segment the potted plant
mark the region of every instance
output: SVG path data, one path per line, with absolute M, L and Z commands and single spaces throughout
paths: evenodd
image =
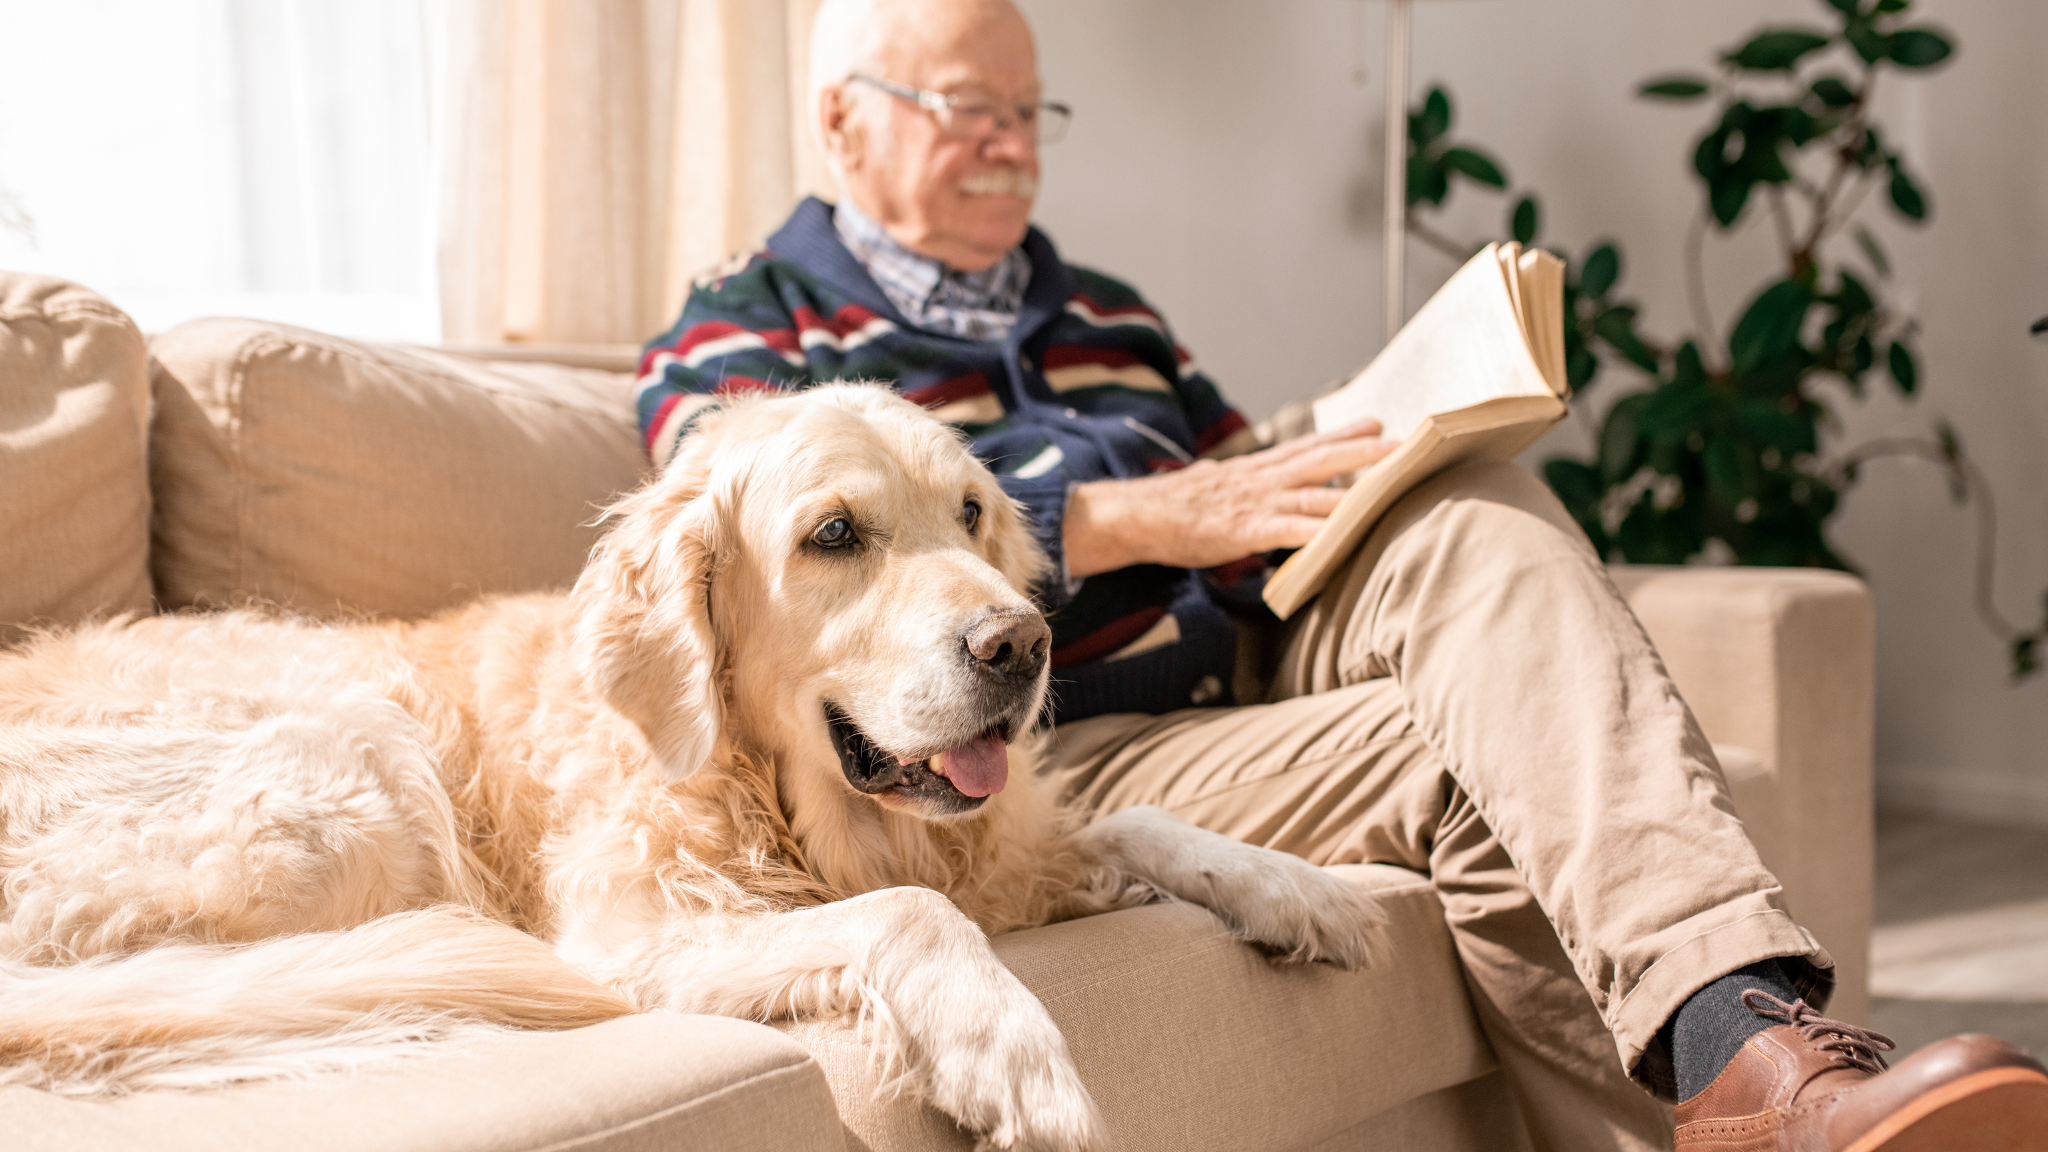
M 1840 450 L 1827 442 L 1833 405 L 1862 398 L 1874 379 L 1911 398 L 1920 386 L 1916 321 L 1887 300 L 1890 259 L 1859 216 L 1878 195 L 1898 217 L 1917 225 L 1929 219 L 1929 200 L 1907 161 L 1873 117 L 1873 92 L 1895 74 L 1931 68 L 1952 56 L 1952 39 L 1937 28 L 1909 22 L 1910 0 L 1821 0 L 1834 19 L 1829 27 L 1769 27 L 1720 54 L 1718 73 L 1656 77 L 1638 88 L 1644 98 L 1677 103 L 1710 102 L 1716 110 L 1690 152 L 1704 203 L 1686 246 L 1694 335 L 1662 345 L 1637 330 L 1638 305 L 1616 295 L 1624 263 L 1617 245 L 1603 242 L 1569 267 L 1566 290 L 1567 376 L 1576 396 L 1596 381 L 1604 359 L 1624 361 L 1645 375 L 1644 385 L 1613 401 L 1599 425 L 1592 459 L 1554 458 L 1543 475 L 1602 554 L 1638 563 L 1682 563 L 1707 553 L 1741 564 L 1853 567 L 1828 540 L 1827 523 L 1863 468 L 1879 458 L 1913 455 L 1941 466 L 1957 503 L 1974 503 L 1979 521 L 1975 606 L 1982 621 L 2005 643 L 2015 679 L 2038 672 L 2048 617 L 2030 630 L 2010 623 L 1991 602 L 1990 575 L 1996 525 L 1992 493 L 1951 427 L 1939 422 L 1926 436 L 1889 438 Z M 1506 189 L 1506 173 L 1485 151 L 1450 140 L 1453 111 L 1448 94 L 1437 87 L 1411 112 L 1407 190 L 1414 237 L 1460 260 L 1473 249 L 1440 233 L 1425 217 L 1462 181 Z M 1730 230 L 1759 212 L 1768 217 L 1781 256 L 1723 337 L 1706 314 L 1700 252 L 1708 229 Z M 1522 194 L 1509 213 L 1508 232 L 1525 244 L 1538 238 L 1540 213 L 1535 197 Z

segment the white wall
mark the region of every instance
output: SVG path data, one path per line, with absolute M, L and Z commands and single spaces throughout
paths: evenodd
M 1163 309 L 1182 340 L 1253 416 L 1361 364 L 1380 345 L 1378 133 L 1382 3 L 1348 0 L 1021 0 L 1036 28 L 1048 91 L 1078 108 L 1073 133 L 1049 151 L 1040 220 L 1070 258 L 1131 279 Z M 1921 17 L 1948 27 L 1961 49 L 1943 71 L 1897 83 L 1882 101 L 1885 122 L 1929 187 L 1934 222 L 1922 230 L 1897 225 L 1885 209 L 1864 214 L 1891 246 L 1900 300 L 1921 317 L 1922 398 L 1843 404 L 1838 446 L 1950 419 L 1991 478 L 2001 508 L 1998 601 L 2011 618 L 2036 621 L 2048 565 L 2048 342 L 2028 341 L 2026 325 L 2048 311 L 2048 129 L 2048 6 L 2033 0 L 1923 0 Z M 1688 159 L 1708 111 L 1633 100 L 1634 83 L 1647 75 L 1702 66 L 1761 22 L 1819 23 L 1827 12 L 1814 0 L 1447 0 L 1416 5 L 1415 90 L 1444 81 L 1458 103 L 1455 132 L 1487 147 L 1545 203 L 1544 241 L 1581 255 L 1595 239 L 1618 239 L 1627 258 L 1622 289 L 1644 303 L 1647 330 L 1666 339 L 1689 332 L 1680 254 L 1700 199 Z M 1877 595 L 1879 631 L 1878 751 L 1881 788 L 1889 801 L 2048 824 L 2048 678 L 2009 688 L 1999 647 L 1969 609 L 1972 526 L 1929 467 L 1899 462 L 1872 467 L 1835 522 L 1836 544 L 1863 568 Z M 1723 327 L 1770 267 L 1771 240 L 1761 227 L 1708 245 L 1709 297 Z M 1500 230 L 1504 199 L 1461 190 L 1447 223 L 1463 235 Z M 1451 270 L 1450 263 L 1412 244 L 1410 308 Z M 1627 367 L 1609 368 L 1589 398 L 1598 406 L 1632 381 Z M 1578 420 L 1552 436 L 1557 449 L 1585 442 Z

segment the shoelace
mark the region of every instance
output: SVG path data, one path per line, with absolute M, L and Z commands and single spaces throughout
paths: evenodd
M 1789 1004 L 1761 990 L 1749 989 L 1742 994 L 1741 1003 L 1759 1016 L 1781 1020 L 1800 1029 L 1803 1040 L 1830 1054 L 1831 1062 L 1838 1066 L 1875 1073 L 1882 1073 L 1888 1066 L 1882 1052 L 1896 1050 L 1896 1043 L 1889 1037 L 1822 1016 L 1800 998 Z

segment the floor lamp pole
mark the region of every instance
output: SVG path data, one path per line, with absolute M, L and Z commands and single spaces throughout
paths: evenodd
M 1385 46 L 1386 56 L 1384 263 L 1385 337 L 1389 342 L 1404 322 L 1406 150 L 1406 102 L 1411 32 L 1411 0 L 1388 0 Z

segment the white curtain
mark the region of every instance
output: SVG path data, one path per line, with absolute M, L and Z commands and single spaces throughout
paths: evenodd
M 449 130 L 446 139 L 440 263 L 444 339 L 451 343 L 638 344 L 672 323 L 693 274 L 763 240 L 802 195 L 828 186 L 803 119 L 807 35 L 817 0 L 456 0 L 449 11 Z

